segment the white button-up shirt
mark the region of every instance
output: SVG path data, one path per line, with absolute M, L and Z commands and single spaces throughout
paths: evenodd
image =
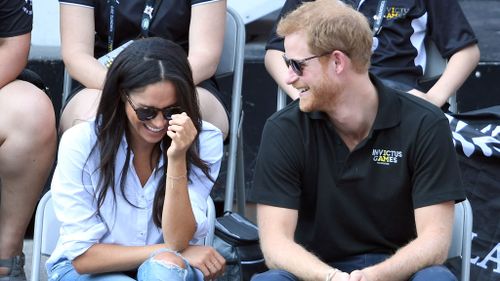
M 126 202 L 119 188 L 121 171 L 126 159 L 127 142 L 124 135 L 117 152 L 115 168 L 115 197 L 109 188 L 104 202 L 97 215 L 97 204 L 100 156 L 97 149 L 90 154 L 96 140 L 95 121 L 80 123 L 66 131 L 62 137 L 59 145 L 57 165 L 52 179 L 51 188 L 54 210 L 58 219 L 62 223 L 59 239 L 56 248 L 47 262 L 48 270 L 60 260 L 72 260 L 82 254 L 95 243 L 102 243 L 135 246 L 163 243 L 162 231 L 154 223 L 152 217 L 152 208 L 154 196 L 159 182 L 162 177 L 162 167 L 165 161 L 161 155 L 159 164 L 143 187 L 142 187 L 132 162 L 134 157 L 132 151 L 126 179 L 125 194 L 127 198 L 135 207 Z M 191 164 L 188 185 L 188 190 L 197 228 L 190 244 L 201 244 L 208 231 L 206 214 L 207 206 L 206 202 L 213 184 L 198 167 Z M 210 174 L 214 180 L 218 177 L 223 152 L 223 138 L 220 130 L 208 122 L 203 122 L 202 129 L 199 135 L 199 156 L 210 166 Z

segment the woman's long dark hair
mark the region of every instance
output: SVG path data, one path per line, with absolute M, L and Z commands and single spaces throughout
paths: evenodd
M 97 140 L 93 147 L 91 154 L 97 149 L 100 153 L 100 172 L 97 202 L 97 214 L 105 201 L 107 192 L 110 188 L 116 201 L 115 169 L 117 153 L 123 134 L 130 144 L 128 121 L 125 111 L 125 103 L 122 94 L 162 81 L 169 81 L 174 85 L 177 103 L 187 114 L 192 120 L 199 134 L 202 124 L 196 91 L 186 54 L 180 46 L 168 40 L 160 38 L 147 38 L 135 41 L 117 56 L 107 74 L 96 116 L 96 129 Z M 161 220 L 165 191 L 167 164 L 167 148 L 162 151 L 165 162 L 162 171 L 163 175 L 158 185 L 153 204 L 153 219 L 156 226 L 161 227 Z M 200 168 L 209 179 L 213 181 L 209 173 L 209 167 L 199 156 L 199 141 L 197 137 L 187 152 L 187 171 L 189 176 L 189 165 L 192 164 Z M 131 152 L 128 146 L 124 165 L 121 170 L 120 181 L 120 191 L 122 195 L 129 204 L 133 205 L 126 197 L 124 190 Z M 171 139 L 166 133 L 162 141 L 165 148 L 170 147 Z

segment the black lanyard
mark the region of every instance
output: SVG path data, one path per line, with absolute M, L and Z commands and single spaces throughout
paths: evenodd
M 141 37 L 145 38 L 149 36 L 149 30 L 151 22 L 156 13 L 160 3 L 161 3 L 161 0 L 146 0 L 146 1 L 141 20 Z
M 372 28 L 373 36 L 376 36 L 380 31 L 382 27 L 382 23 L 387 5 L 387 0 L 379 0 L 378 2 L 377 9 L 373 17 L 373 24 Z M 357 10 L 359 11 L 362 5 L 364 4 L 365 0 L 349 0 L 350 4 Z
M 108 42 L 108 47 L 107 45 L 108 52 L 111 52 L 113 49 L 114 38 L 115 28 L 115 10 L 119 3 L 119 0 L 108 0 L 109 8 L 110 9 L 109 16 L 109 23 Z
M 376 13 L 374 16 L 374 21 L 372 29 L 373 35 L 374 36 L 375 36 L 380 32 L 382 25 L 382 23 L 387 4 L 387 0 L 380 0 L 377 7 Z
M 162 1 L 160 0 L 146 0 L 145 6 L 142 14 L 141 23 L 141 37 L 148 37 L 149 30 L 151 22 L 156 13 L 157 9 Z M 119 5 L 119 0 L 108 0 L 109 8 L 110 9 L 109 16 L 109 22 L 108 43 L 108 47 L 107 45 L 108 52 L 112 52 L 114 45 L 114 38 L 116 27 L 115 15 L 117 6 Z

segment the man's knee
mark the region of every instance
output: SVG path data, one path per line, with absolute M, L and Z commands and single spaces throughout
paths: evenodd
M 298 281 L 298 277 L 297 279 L 293 274 L 283 270 L 279 270 L 273 269 L 262 273 L 257 274 L 252 277 L 251 281 Z
M 430 280 L 437 281 L 457 281 L 457 279 L 453 274 L 447 267 L 440 265 L 437 265 L 433 266 L 427 267 L 415 273 L 410 280 L 411 281 L 426 281 Z

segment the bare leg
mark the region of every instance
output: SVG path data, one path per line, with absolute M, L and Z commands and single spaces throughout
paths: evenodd
M 61 134 L 68 129 L 73 126 L 83 121 L 89 120 L 95 117 L 101 94 L 101 90 L 91 89 L 83 89 L 74 96 L 69 102 L 64 109 L 61 115 L 60 126 L 60 130 Z
M 31 84 L 23 81 L 16 80 L 2 88 L 0 92 L 0 167 L 1 189 L 0 216 L 0 259 L 5 259 L 21 254 L 25 232 L 29 223 L 43 187 L 51 170 L 56 150 L 56 134 L 54 110 L 50 100 L 43 92 Z M 7 273 L 6 268 L 0 268 L 0 275 Z
M 227 136 L 229 129 L 229 122 L 228 117 L 224 108 L 220 101 L 211 93 L 207 90 L 201 87 L 197 87 L 198 95 L 199 102 L 202 119 L 212 124 L 221 130 L 225 139 Z

